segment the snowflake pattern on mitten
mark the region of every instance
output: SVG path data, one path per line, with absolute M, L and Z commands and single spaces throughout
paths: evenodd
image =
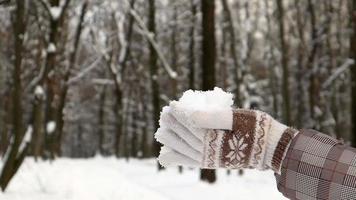
M 267 114 L 259 111 L 238 109 L 233 112 L 233 126 L 232 130 L 209 130 L 204 139 L 204 150 L 202 163 L 202 167 L 207 168 L 218 168 L 218 167 L 234 169 L 235 168 L 257 168 L 262 170 L 271 168 L 278 172 L 285 150 L 297 131 L 291 128 L 284 126 L 280 127 L 279 123 Z M 275 133 L 278 129 L 277 137 L 271 134 L 271 128 Z

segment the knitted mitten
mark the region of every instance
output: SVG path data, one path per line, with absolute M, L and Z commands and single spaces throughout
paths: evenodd
M 203 153 L 202 166 L 208 168 L 215 168 L 219 167 L 228 168 L 256 168 L 261 170 L 270 169 L 278 173 L 280 172 L 280 167 L 292 138 L 297 134 L 297 130 L 288 127 L 275 120 L 268 114 L 260 111 L 238 109 L 233 111 L 232 130 L 222 130 L 210 129 L 205 136 L 204 141 L 204 148 Z
M 278 122 L 266 113 L 255 110 L 234 109 L 215 111 L 196 111 L 187 109 L 176 104 L 172 103 L 167 111 L 174 120 L 176 125 L 164 125 L 166 120 L 162 120 L 161 127 L 167 127 L 156 132 L 156 139 L 165 145 L 161 152 L 159 160 L 164 165 L 183 165 L 198 166 L 204 168 L 256 168 L 261 170 L 270 169 L 280 174 L 280 167 L 292 138 L 297 134 L 297 130 L 288 127 Z M 200 145 L 192 147 L 193 142 Z M 190 140 L 187 135 L 191 135 Z M 201 141 L 201 146 L 198 142 Z

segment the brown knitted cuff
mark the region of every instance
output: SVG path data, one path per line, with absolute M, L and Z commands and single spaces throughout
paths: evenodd
M 297 130 L 296 130 L 292 128 L 287 128 L 283 133 L 276 147 L 275 151 L 273 155 L 271 164 L 274 171 L 279 171 L 280 166 L 286 151 Z

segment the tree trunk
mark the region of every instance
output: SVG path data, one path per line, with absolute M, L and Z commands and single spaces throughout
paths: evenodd
M 351 67 L 351 96 L 352 100 L 351 107 L 352 107 L 351 112 L 351 116 L 352 134 L 352 138 L 351 143 L 353 147 L 356 147 L 356 62 L 354 62 L 354 63 Z M 352 3 L 351 21 L 352 23 L 352 33 L 350 43 L 350 57 L 355 60 L 356 60 L 356 0 L 353 0 Z
M 310 14 L 311 34 L 312 48 L 309 56 L 308 57 L 308 67 L 311 74 L 309 80 L 310 84 L 309 85 L 309 94 L 310 114 L 313 121 L 313 124 L 314 128 L 317 124 L 316 123 L 315 109 L 318 105 L 319 98 L 318 95 L 319 92 L 317 87 L 318 83 L 318 80 L 317 75 L 314 69 L 314 64 L 317 51 L 318 44 L 317 39 L 316 18 L 314 10 L 314 6 L 311 0 L 308 0 L 308 11 Z
M 61 156 L 61 147 L 63 135 L 64 119 L 63 111 L 65 107 L 66 99 L 69 87 L 68 83 L 71 73 L 70 74 L 71 71 L 74 67 L 76 63 L 76 59 L 78 51 L 80 40 L 81 35 L 83 27 L 84 19 L 88 4 L 86 0 L 81 7 L 81 12 L 78 24 L 76 29 L 73 47 L 73 49 L 70 55 L 69 62 L 68 66 L 66 66 L 65 72 L 62 82 L 63 80 L 63 86 L 59 95 L 59 104 L 56 110 L 55 117 L 56 123 L 56 127 L 54 135 L 54 139 L 52 148 L 52 154 L 54 155 Z
M 196 18 L 197 6 L 195 2 L 195 0 L 191 0 L 191 11 L 192 17 L 191 24 L 189 32 L 190 37 L 191 35 L 189 42 L 189 67 L 188 65 L 189 73 L 189 88 L 193 90 L 195 89 L 195 26 Z
M 98 146 L 100 155 L 104 155 L 105 153 L 103 146 L 104 142 L 105 134 L 105 127 L 106 123 L 105 122 L 105 111 L 106 93 L 106 86 L 103 86 L 102 91 L 100 95 L 99 115 L 99 133 L 98 135 L 99 139 Z
M 201 0 L 202 24 L 202 55 L 201 59 L 202 81 L 202 85 L 201 90 L 212 90 L 215 85 L 215 59 L 216 55 L 215 34 L 215 5 L 214 0 Z M 202 169 L 200 176 L 201 180 L 206 181 L 212 183 L 216 181 L 216 177 L 215 170 L 206 169 Z
M 1 135 L 0 138 L 1 138 L 0 143 L 0 156 L 4 156 L 4 154 L 5 154 L 9 144 L 9 125 L 11 124 L 11 120 L 10 120 L 12 117 L 11 112 L 10 93 L 9 95 L 6 91 L 3 97 L 3 102 L 2 100 L 3 105 L 1 105 L 4 110 L 3 116 L 2 116 L 0 120 L 2 121 Z
M 52 148 L 54 145 L 54 138 L 46 135 L 46 123 L 50 121 L 55 121 L 57 108 L 56 107 L 57 103 L 53 103 L 54 96 L 59 94 L 57 94 L 55 89 L 59 83 L 55 81 L 48 78 L 49 73 L 54 67 L 58 65 L 57 59 L 59 39 L 60 39 L 61 27 L 63 23 L 63 18 L 71 0 L 65 0 L 59 19 L 54 19 L 50 16 L 49 28 L 48 43 L 46 49 L 47 54 L 44 63 L 43 69 L 41 69 L 38 79 L 34 86 L 42 88 L 46 93 L 46 98 L 39 98 L 35 97 L 33 104 L 33 120 L 34 118 L 33 126 L 34 128 L 32 146 L 31 150 L 35 153 L 34 150 L 34 146 L 38 154 L 39 153 L 43 154 L 45 148 L 47 150 L 51 153 L 51 157 L 54 158 L 54 154 Z M 54 7 L 59 6 L 60 2 L 59 0 L 50 0 L 50 6 Z M 50 51 L 48 47 L 55 48 Z M 44 4 L 45 9 L 46 8 L 47 4 Z M 33 95 L 36 96 L 36 90 Z M 35 155 L 36 158 L 40 155 Z M 49 15 L 52 13 L 48 13 Z
M 284 13 L 283 0 L 276 0 L 277 3 L 278 17 L 279 32 L 280 42 L 281 47 L 280 51 L 282 55 L 281 59 L 282 71 L 283 71 L 282 88 L 283 102 L 284 100 L 283 109 L 284 123 L 287 125 L 291 125 L 291 119 L 290 102 L 289 81 L 289 77 L 288 56 L 288 49 L 286 44 L 285 33 Z
M 224 17 L 227 24 L 227 32 L 229 33 L 230 37 L 230 53 L 233 61 L 234 69 L 233 78 L 236 85 L 235 84 L 235 89 L 234 93 L 235 97 L 235 106 L 242 108 L 243 101 L 243 97 L 241 95 L 240 88 L 243 79 L 242 74 L 241 68 L 239 64 L 239 60 L 236 48 L 236 38 L 233 19 L 232 17 L 230 8 L 228 3 L 227 0 L 221 0 L 222 2 L 224 13 Z
M 297 29 L 299 40 L 299 42 L 297 50 L 297 65 L 296 80 L 298 80 L 296 84 L 297 84 L 297 92 L 296 90 L 297 96 L 301 97 L 299 104 L 298 102 L 297 111 L 297 119 L 295 120 L 296 128 L 302 128 L 303 123 L 305 127 L 304 121 L 304 117 L 307 112 L 307 110 L 305 102 L 303 96 L 305 92 L 304 87 L 303 89 L 304 80 L 303 75 L 305 71 L 304 68 L 304 64 L 305 50 L 306 46 L 304 36 L 304 27 L 303 18 L 302 14 L 303 12 L 300 7 L 300 2 L 297 0 L 295 0 L 294 4 L 296 8 L 297 22 Z
M 43 106 L 44 102 L 44 98 L 45 98 L 41 88 L 36 89 L 41 91 L 35 91 L 34 110 L 33 117 L 33 135 L 31 143 L 31 152 L 37 162 L 38 157 L 42 156 L 43 152 L 43 147 L 45 136 L 45 125 L 42 123 L 45 121 L 44 116 Z
M 21 72 L 23 56 L 23 41 L 25 30 L 25 15 L 26 11 L 25 4 L 22 0 L 16 0 L 16 9 L 14 15 L 14 28 L 15 36 L 14 42 L 15 56 L 13 76 L 13 95 L 12 99 L 13 103 L 13 143 L 9 146 L 7 151 L 8 155 L 6 158 L 0 177 L 0 186 L 3 192 L 6 189 L 10 181 L 15 174 L 22 163 L 23 159 L 26 154 L 27 147 L 22 150 L 22 152 L 19 152 L 22 141 L 23 143 L 24 131 L 23 120 L 22 97 L 22 89 Z
M 121 84 L 118 79 L 118 76 L 121 76 L 121 81 L 126 68 L 126 63 L 129 57 L 131 48 L 131 44 L 133 28 L 133 24 L 134 20 L 133 16 L 128 13 L 128 30 L 125 36 L 127 43 L 126 48 L 122 50 L 124 53 L 123 60 L 119 60 L 119 65 L 121 65 L 121 71 L 117 70 L 114 70 L 114 66 L 111 66 L 111 59 L 113 58 L 110 58 L 110 64 L 108 65 L 109 69 L 110 72 L 114 81 L 115 89 L 116 101 L 114 106 L 116 118 L 117 119 L 116 124 L 115 147 L 115 154 L 118 158 L 120 155 L 120 146 L 122 138 L 123 130 L 123 97 Z M 134 9 L 134 6 L 136 1 L 135 0 L 131 0 L 130 3 L 130 9 Z M 119 31 L 118 29 L 115 30 Z
M 267 12 L 270 8 L 269 4 L 269 0 L 265 0 L 266 13 L 267 29 L 267 35 L 265 39 L 269 41 L 268 55 L 269 54 L 267 62 L 268 66 L 269 79 L 269 83 L 272 97 L 273 113 L 272 113 L 274 117 L 278 118 L 279 114 L 278 93 L 278 83 L 275 70 L 276 66 L 276 61 L 274 51 L 274 46 L 273 42 L 271 18 L 269 13 Z
M 156 131 L 159 127 L 160 107 L 159 91 L 158 76 L 157 55 L 157 54 L 152 44 L 150 42 L 149 47 L 149 57 L 150 75 L 151 89 L 151 93 L 153 113 L 153 120 L 154 128 Z M 156 34 L 155 19 L 155 0 L 149 0 L 149 10 L 148 25 L 148 29 L 153 35 L 154 39 Z M 155 140 L 153 140 L 154 144 L 153 145 L 153 151 L 155 156 L 158 157 L 161 145 Z M 158 168 L 162 170 L 162 166 L 158 164 Z

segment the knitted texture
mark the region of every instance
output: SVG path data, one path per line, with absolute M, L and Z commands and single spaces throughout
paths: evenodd
M 280 167 L 292 138 L 297 134 L 297 131 L 279 123 L 266 113 L 259 111 L 238 109 L 233 111 L 233 127 L 231 131 L 227 130 L 209 130 L 204 139 L 204 148 L 202 166 L 205 168 L 216 168 L 220 167 L 225 168 L 256 168 L 262 170 L 268 169 L 270 168 L 280 174 Z
M 206 119 L 212 118 L 208 116 L 204 116 L 204 112 L 195 113 L 191 112 L 195 119 L 191 120 L 189 115 L 182 115 L 182 111 L 167 106 L 163 108 L 161 113 L 160 126 L 155 135 L 156 139 L 164 145 L 159 160 L 163 166 L 178 165 L 193 166 L 212 169 L 219 168 L 256 168 L 262 170 L 271 169 L 277 173 L 280 173 L 281 164 L 291 141 L 298 132 L 294 129 L 281 124 L 266 113 L 256 110 L 236 109 L 226 113 L 222 118 L 231 120 L 231 130 L 209 129 L 202 127 L 192 126 L 192 121 L 196 124 L 204 124 Z M 197 116 L 203 117 L 197 120 Z M 214 127 L 220 125 L 210 125 Z

